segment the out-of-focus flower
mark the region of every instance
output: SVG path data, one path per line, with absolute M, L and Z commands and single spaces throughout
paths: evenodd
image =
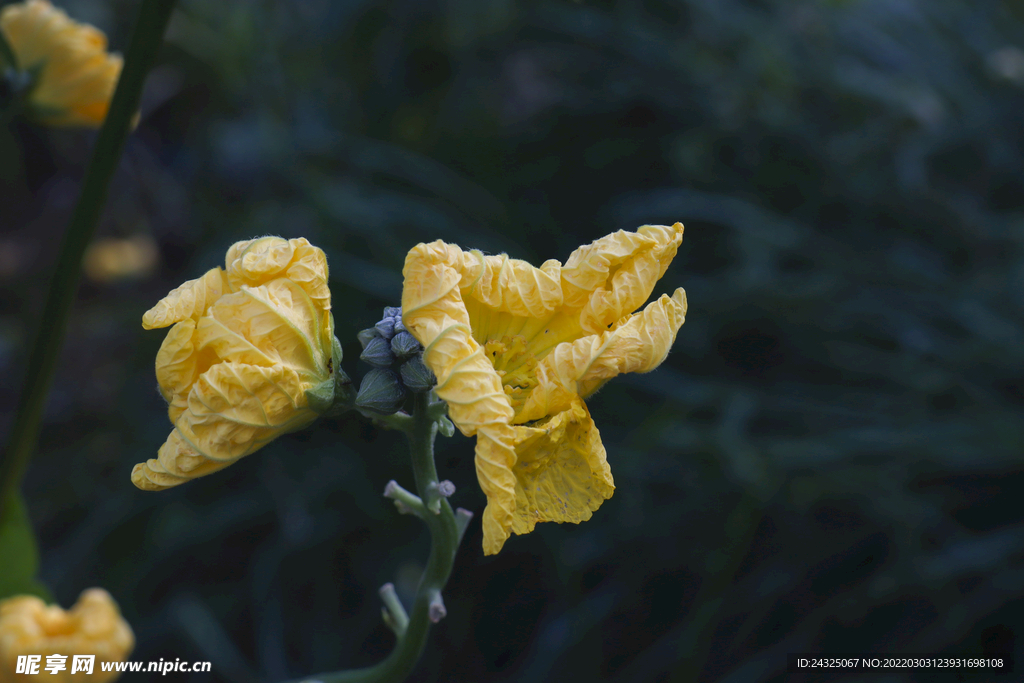
M 220 470 L 284 434 L 306 426 L 320 415 L 306 393 L 332 378 L 333 320 L 331 315 L 326 255 L 303 238 L 288 240 L 277 237 L 266 237 L 234 244 L 227 252 L 226 269 L 215 268 L 173 290 L 143 317 L 144 329 L 171 327 L 156 357 L 156 374 L 161 392 L 169 404 L 169 417 L 175 427 L 155 458 L 134 466 L 131 481 L 142 490 L 160 490 Z
M 111 99 L 122 68 L 122 59 L 119 55 L 106 53 L 107 41 L 105 35 L 94 27 L 71 20 L 62 10 L 55 8 L 46 0 L 28 0 L 8 5 L 0 12 L 0 27 L 17 61 L 17 67 L 33 76 L 28 99 L 33 115 L 44 124 L 56 126 L 79 126 L 98 127 L 106 117 Z
M 103 283 L 141 278 L 151 273 L 158 262 L 158 251 L 154 240 L 146 235 L 139 235 L 127 238 L 101 238 L 91 243 L 84 254 L 83 267 L 86 275 L 91 281 Z
M 424 346 L 424 361 L 437 377 L 436 394 L 448 402 L 450 418 L 466 436 L 477 435 L 475 463 L 479 482 L 489 501 L 483 515 L 484 554 L 496 554 L 510 535 L 529 533 L 539 521 L 584 522 L 615 490 L 604 447 L 583 399 L 619 373 L 653 371 L 666 357 L 686 314 L 685 292 L 679 288 L 672 297 L 664 295 L 636 314 L 673 258 L 682 239 L 683 225 L 643 226 L 636 233 L 620 231 L 576 250 L 564 265 L 551 259 L 538 268 L 505 255 L 487 256 L 439 241 L 414 247 L 404 262 L 403 324 Z
M 0 601 L 0 683 L 29 682 L 42 677 L 49 681 L 106 683 L 114 680 L 120 675 L 118 671 L 104 672 L 102 662 L 123 662 L 134 647 L 135 640 L 131 628 L 121 615 L 117 604 L 104 589 L 93 588 L 83 592 L 74 606 L 66 612 L 57 605 L 48 605 L 36 596 L 17 596 Z M 18 656 L 36 655 L 41 657 L 37 674 L 16 673 Z M 78 671 L 72 674 L 75 655 L 95 655 L 91 672 Z M 67 660 L 57 660 L 65 669 L 46 672 L 47 656 L 62 655 Z

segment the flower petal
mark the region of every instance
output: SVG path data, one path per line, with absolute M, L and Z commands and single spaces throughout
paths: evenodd
M 612 496 L 615 487 L 600 435 L 583 401 L 576 398 L 567 409 L 531 426 L 516 426 L 514 445 L 517 459 L 513 470 L 516 480 L 516 504 L 512 530 L 519 535 L 531 532 L 537 522 L 549 521 L 578 523 L 589 519 L 602 502 Z
M 198 346 L 213 350 L 221 360 L 260 365 L 283 364 L 305 374 L 315 374 L 317 381 L 326 380 L 329 345 L 326 350 L 321 346 L 321 314 L 299 285 L 287 279 L 280 278 L 256 287 L 242 285 L 239 291 L 222 297 L 209 309 L 208 318 L 199 320 Z
M 512 428 L 506 425 L 494 425 L 482 428 L 478 431 L 475 452 L 475 466 L 479 484 L 488 499 L 482 518 L 483 544 L 484 553 L 488 555 L 497 554 L 508 539 L 515 519 L 516 505 L 516 478 L 512 471 L 517 458 L 513 445 L 515 434 Z
M 224 294 L 231 291 L 221 268 L 213 268 L 201 277 L 187 282 L 173 290 L 143 316 L 143 327 L 148 330 L 166 327 L 188 319 L 196 321 Z
M 613 329 L 558 346 L 538 364 L 536 375 L 539 383 L 516 418 L 519 423 L 534 420 L 564 410 L 569 406 L 574 396 L 587 397 L 607 380 L 622 373 L 652 371 L 665 359 L 685 318 L 686 308 L 685 292 L 680 288 L 670 297 L 663 295 L 640 312 L 626 319 Z
M 278 365 L 270 368 L 223 362 L 212 366 L 194 385 L 188 399 L 188 409 L 175 424 L 175 430 L 198 454 L 219 462 L 234 461 L 259 449 L 278 436 L 300 428 L 315 420 L 317 414 L 310 408 L 304 392 L 308 387 L 291 368 Z
M 465 296 L 470 296 L 495 311 L 526 317 L 539 317 L 549 314 L 562 303 L 560 276 L 561 264 L 556 260 L 549 260 L 537 268 L 525 261 L 510 258 L 506 255 L 484 256 L 478 251 L 464 252 L 460 265 L 461 282 L 460 286 Z
M 295 248 L 289 241 L 279 237 L 265 237 L 238 243 L 229 248 L 226 258 L 226 272 L 233 289 L 237 290 L 242 285 L 260 285 L 282 276 L 294 257 Z
M 646 301 L 674 257 L 682 240 L 683 224 L 677 223 L 672 226 L 643 226 L 636 232 L 619 231 L 578 249 L 571 255 L 561 272 L 566 306 L 581 307 L 580 323 L 583 330 L 592 333 L 604 331 L 623 316 L 632 312 Z
M 480 426 L 508 424 L 513 417 L 513 410 L 503 390 L 500 378 L 473 336 L 459 287 L 461 277 L 452 262 L 455 249 L 439 241 L 428 245 L 423 243 L 409 252 L 404 268 L 405 284 L 402 302 L 404 325 L 424 347 L 424 362 L 434 373 L 437 379 L 436 394 L 449 403 L 449 416 L 466 436 L 474 435 Z
M 328 287 L 328 278 L 329 274 L 326 256 L 322 250 L 313 246 L 304 238 L 297 238 L 289 241 L 294 250 L 294 256 L 286 272 L 286 277 L 300 285 L 314 302 L 321 311 L 331 311 L 330 291 Z
M 155 366 L 157 379 L 161 394 L 170 405 L 169 414 L 172 423 L 176 421 L 186 406 L 187 396 L 195 379 L 207 368 L 199 369 L 194 341 L 196 325 L 192 318 L 177 323 L 169 330 L 157 354 Z

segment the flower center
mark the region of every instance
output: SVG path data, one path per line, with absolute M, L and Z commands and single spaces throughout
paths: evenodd
M 527 354 L 527 340 L 521 335 L 509 336 L 505 335 L 499 340 L 490 340 L 485 343 L 484 348 L 502 382 L 505 394 L 509 396 L 512 407 L 518 413 L 532 390 L 538 383 L 535 373 L 538 360 L 531 354 Z

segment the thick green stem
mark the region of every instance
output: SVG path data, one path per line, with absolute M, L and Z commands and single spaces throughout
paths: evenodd
M 80 276 L 82 256 L 93 235 L 108 193 L 109 182 L 116 168 L 137 111 L 145 78 L 156 59 L 169 18 L 175 4 L 174 0 L 145 0 L 142 5 L 125 58 L 124 65 L 108 114 L 98 135 L 94 151 L 82 185 L 81 193 L 62 243 L 54 273 L 35 336 L 31 344 L 26 374 L 7 448 L 0 463 L 0 511 L 4 508 L 3 502 L 19 484 L 38 442 L 38 434 L 48 393 L 56 372 L 58 359 Z
M 431 535 L 431 551 L 417 590 L 404 632 L 398 635 L 395 647 L 386 659 L 373 667 L 311 676 L 301 680 L 328 683 L 400 683 L 411 673 L 425 648 L 430 625 L 444 616 L 445 610 L 440 595 L 450 575 L 461 536 L 455 514 L 444 496 L 440 495 L 433 451 L 434 440 L 437 432 L 437 406 L 430 404 L 429 392 L 415 395 L 415 405 L 411 417 L 393 422 L 406 434 L 409 443 L 413 472 L 418 494 L 428 509 L 420 515 L 427 525 Z M 429 505 L 433 502 L 439 504 L 437 513 L 430 512 Z

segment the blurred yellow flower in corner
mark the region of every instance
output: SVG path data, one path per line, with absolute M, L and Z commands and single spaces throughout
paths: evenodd
M 162 490 L 214 472 L 259 449 L 282 434 L 305 427 L 319 415 L 310 405 L 305 392 L 332 377 L 333 330 L 325 253 L 302 238 L 287 240 L 275 236 L 236 243 L 227 252 L 225 271 L 218 267 L 172 291 L 143 317 L 144 329 L 171 327 L 156 357 L 156 374 L 161 393 L 169 404 L 169 416 L 174 428 L 154 459 L 135 465 L 131 481 L 143 490 Z
M 83 592 L 74 606 L 68 612 L 55 605 L 48 605 L 36 596 L 16 596 L 0 601 L 0 683 L 11 683 L 34 680 L 40 677 L 60 683 L 81 682 L 107 683 L 119 677 L 119 672 L 103 672 L 101 662 L 123 662 L 135 645 L 134 634 L 111 596 L 103 589 L 93 588 Z M 41 657 L 36 675 L 16 673 L 18 656 L 37 655 Z M 80 671 L 72 674 L 74 655 L 96 655 L 91 674 Z M 45 669 L 49 655 L 67 656 L 62 665 L 66 668 L 51 673 Z
M 18 68 L 30 74 L 34 79 L 28 98 L 33 113 L 40 122 L 54 126 L 76 126 L 99 127 L 106 117 L 111 99 L 122 68 L 122 59 L 119 55 L 106 53 L 107 41 L 104 34 L 92 26 L 73 21 L 62 10 L 55 8 L 46 0 L 27 0 L 23 2 L 7 5 L 0 12 L 0 27 L 18 63 Z
M 484 554 L 497 554 L 511 533 L 528 534 L 539 521 L 578 522 L 586 520 L 615 489 L 600 435 L 583 400 L 619 373 L 652 371 L 665 359 L 686 314 L 685 292 L 678 288 L 672 297 L 664 295 L 634 314 L 648 298 L 675 255 L 684 233 L 682 224 L 643 227 L 635 232 L 619 231 L 576 250 L 564 265 L 552 259 L 537 267 L 505 255 L 488 256 L 439 241 L 414 247 L 404 261 L 403 323 L 424 347 L 424 361 L 437 377 L 436 393 L 448 403 L 450 417 L 466 436 L 477 435 L 475 463 L 479 482 L 488 500 L 482 519 Z

